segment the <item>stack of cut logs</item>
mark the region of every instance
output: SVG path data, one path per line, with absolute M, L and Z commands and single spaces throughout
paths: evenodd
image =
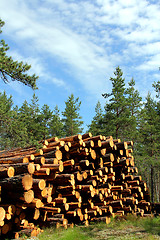
M 96 221 L 101 221 L 110 222 L 110 217 L 121 216 L 128 214 L 133 214 L 143 216 L 151 215 L 151 207 L 149 197 L 149 192 L 146 184 L 138 174 L 137 167 L 134 166 L 134 159 L 132 155 L 133 141 L 123 142 L 118 139 L 113 139 L 112 136 L 106 137 L 101 135 L 97 136 L 96 137 L 89 133 L 81 135 L 77 135 L 60 139 L 56 137 L 42 141 L 43 147 L 37 152 L 35 147 L 22 148 L 6 151 L 0 151 L 0 195 L 1 199 L 0 206 L 0 235 L 12 234 L 17 240 L 21 234 L 28 234 L 35 237 L 43 227 L 53 224 L 58 228 L 62 226 L 66 228 L 81 223 L 87 225 L 91 222 Z

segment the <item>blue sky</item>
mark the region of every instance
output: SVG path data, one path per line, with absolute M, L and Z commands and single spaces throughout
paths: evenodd
M 107 92 L 111 92 L 111 83 L 108 79 L 113 76 L 114 69 L 118 66 L 122 69 L 126 83 L 133 77 L 136 82 L 136 87 L 144 99 L 148 91 L 153 92 L 152 82 L 160 80 L 160 1 L 148 0 L 66 0 L 0 0 L 0 16 L 5 23 L 1 36 L 10 47 L 9 54 L 16 60 L 22 60 L 32 65 L 31 73 L 36 73 L 39 77 L 37 83 L 39 90 L 35 91 L 39 99 L 40 106 L 47 103 L 52 110 L 56 104 L 62 112 L 65 107 L 65 102 L 70 94 L 72 93 L 81 100 L 81 115 L 85 123 L 84 128 L 91 121 L 95 113 L 95 106 L 98 100 L 103 104 L 105 102 L 101 94 Z M 13 96 L 14 103 L 20 106 L 26 99 L 29 103 L 33 93 L 31 89 L 16 82 L 7 85 L 1 82 L 0 87 L 0 91 L 6 90 L 7 94 Z

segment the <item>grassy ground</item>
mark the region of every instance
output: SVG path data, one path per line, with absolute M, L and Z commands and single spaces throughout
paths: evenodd
M 151 240 L 160 239 L 160 217 L 154 218 L 138 218 L 133 216 L 129 216 L 125 219 L 112 219 L 110 224 L 106 225 L 106 224 L 102 222 L 100 223 L 95 223 L 88 226 L 89 227 L 83 226 L 76 226 L 72 229 L 73 228 L 68 228 L 67 230 L 63 229 L 56 229 L 53 227 L 44 230 L 44 232 L 40 234 L 37 238 L 31 238 L 29 239 L 42 240 L 109 240 L 122 240 L 120 239 L 127 240 L 140 240 L 138 239 Z M 23 240 L 28 240 L 28 238 L 24 236 L 20 239 Z
M 103 222 L 95 224 L 95 223 L 87 227 L 83 226 L 79 226 L 75 227 L 72 229 L 65 230 L 59 229 L 55 230 L 54 228 L 47 229 L 40 235 L 38 237 L 39 240 L 94 240 L 104 240 L 108 239 L 119 240 L 121 239 L 126 240 L 134 239 L 136 240 L 140 239 L 149 240 L 160 239 L 160 217 L 156 218 L 144 218 L 146 219 L 137 218 L 133 216 L 130 216 L 126 219 L 120 220 L 116 219 L 118 220 L 113 219 L 110 224 L 107 225 Z

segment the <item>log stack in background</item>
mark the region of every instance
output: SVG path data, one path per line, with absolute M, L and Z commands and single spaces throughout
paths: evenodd
M 80 223 L 88 225 L 92 221 L 101 221 L 110 222 L 110 217 L 121 216 L 128 214 L 133 214 L 143 216 L 148 216 L 151 212 L 151 206 L 149 196 L 149 191 L 146 184 L 138 174 L 138 169 L 134 166 L 133 148 L 133 141 L 122 142 L 118 139 L 113 140 L 112 136 L 106 137 L 101 135 L 97 136 L 87 133 L 87 134 L 71 136 L 60 139 L 56 137 L 48 139 L 42 142 L 43 148 L 38 151 L 33 147 L 26 148 L 0 152 L 0 185 L 1 189 L 0 218 L 0 234 L 5 235 L 11 233 L 16 239 L 24 233 L 35 237 L 42 230 L 36 226 L 44 227 L 53 224 L 57 227 L 62 226 L 66 228 Z

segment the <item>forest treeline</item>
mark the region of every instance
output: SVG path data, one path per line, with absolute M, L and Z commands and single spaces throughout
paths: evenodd
M 83 123 L 82 118 L 79 114 L 80 107 L 81 103 L 78 98 L 75 98 L 73 94 L 70 95 L 65 103 L 66 105 L 65 110 L 61 113 L 57 105 L 56 105 L 52 111 L 49 106 L 45 103 L 40 109 L 38 97 L 34 93 L 30 103 L 25 100 L 21 107 L 14 106 L 12 96 L 8 97 L 5 92 L 0 93 L 0 149 L 8 149 L 33 145 L 37 145 L 38 141 L 49 138 L 52 136 L 63 137 L 77 134 L 82 132 L 83 128 L 81 127 Z
M 143 176 L 143 180 L 146 181 L 151 190 L 151 200 L 159 202 L 160 198 L 160 98 L 160 82 L 154 82 L 153 87 L 156 94 L 155 100 L 150 93 L 146 94 L 146 99 L 142 101 L 142 97 L 135 87 L 135 80 L 132 78 L 126 85 L 122 70 L 118 66 L 114 73 L 114 77 L 109 78 L 112 84 L 112 89 L 110 93 L 102 93 L 102 97 L 106 98 L 106 105 L 102 108 L 99 100 L 95 107 L 95 114 L 86 132 L 90 131 L 93 135 L 97 135 L 101 134 L 107 136 L 111 135 L 115 138 L 119 138 L 123 141 L 129 140 L 133 140 L 134 144 L 134 152 L 135 162 L 139 169 L 140 174 Z M 72 94 L 68 98 L 65 103 L 65 109 L 61 112 L 57 104 L 52 110 L 46 103 L 40 109 L 37 96 L 34 94 L 29 104 L 26 100 L 21 106 L 15 106 L 12 97 L 7 95 L 5 91 L 0 93 L 0 150 L 33 145 L 37 146 L 38 141 L 52 136 L 63 137 L 77 134 L 83 132 L 83 120 L 80 111 L 81 101 Z M 28 71 L 32 66 L 26 63 L 14 61 L 12 57 L 7 55 L 9 47 L 2 38 L 0 41 L 0 78 L 6 83 L 12 81 L 17 81 L 36 90 L 37 86 L 36 82 L 39 77 L 34 74 L 29 76 Z M 5 21 L 0 20 L 0 35 Z
M 102 93 L 102 97 L 106 98 L 106 103 L 103 109 L 99 100 L 95 107 L 95 114 L 86 132 L 90 131 L 93 135 L 97 135 L 101 134 L 107 136 L 111 135 L 115 138 L 120 138 L 122 141 L 133 140 L 134 144 L 134 153 L 135 161 L 143 178 L 147 183 L 151 190 L 152 201 L 159 201 L 160 185 L 160 121 L 159 83 L 153 83 L 153 88 L 156 93 L 156 98 L 154 99 L 149 92 L 144 101 L 135 87 L 135 80 L 132 78 L 126 85 L 122 70 L 118 66 L 114 73 L 114 77 L 109 78 L 112 84 L 112 89 L 110 93 Z M 46 103 L 40 109 L 38 97 L 34 93 L 30 103 L 26 101 L 19 107 L 14 105 L 12 96 L 8 97 L 4 91 L 0 96 L 0 149 L 7 149 L 29 145 L 36 145 L 39 140 L 46 139 L 52 136 L 63 137 L 77 134 L 83 132 L 83 119 L 80 113 L 81 101 L 72 94 L 68 98 L 65 103 L 65 107 L 64 111 L 60 111 L 57 104 L 52 110 Z

